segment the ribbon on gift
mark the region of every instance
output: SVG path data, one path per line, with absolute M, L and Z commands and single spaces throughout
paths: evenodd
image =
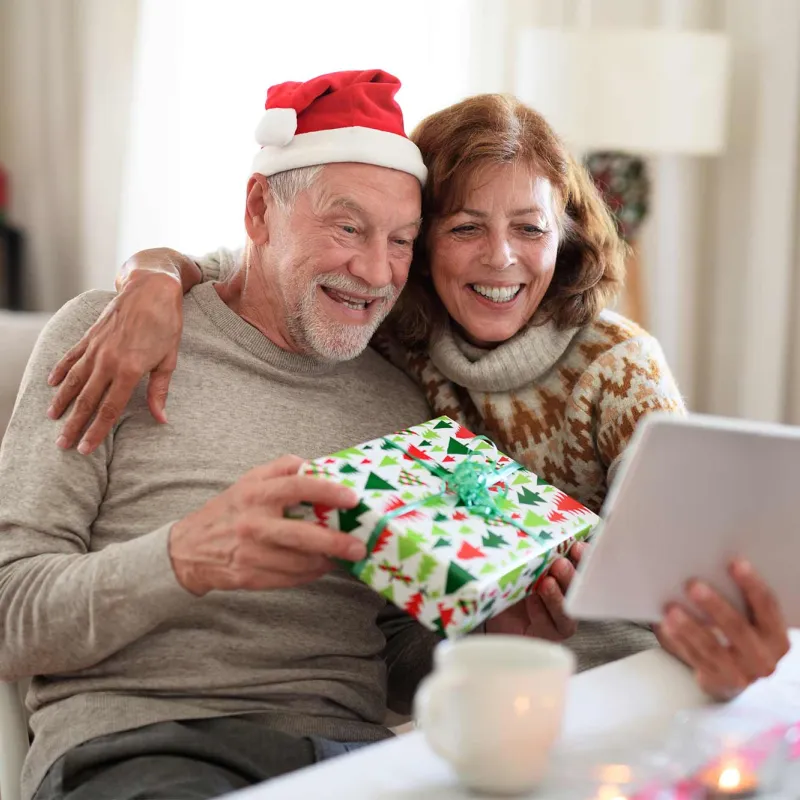
M 489 488 L 502 482 L 521 469 L 521 465 L 513 461 L 501 467 L 497 466 L 498 457 L 493 464 L 471 461 L 478 453 L 476 449 L 472 449 L 469 456 L 451 471 L 436 462 L 428 462 L 409 453 L 400 445 L 385 436 L 382 441 L 387 447 L 398 450 L 408 458 L 423 466 L 428 472 L 444 481 L 444 488 L 439 492 L 433 493 L 411 503 L 402 505 L 384 514 L 377 522 L 367 542 L 367 555 L 365 559 L 352 565 L 350 569 L 355 576 L 360 576 L 382 532 L 393 519 L 408 514 L 424 505 L 434 498 L 441 498 L 448 494 L 455 494 L 470 512 L 485 519 L 498 519 L 532 536 L 519 521 L 513 519 L 499 509 Z M 485 436 L 475 436 L 473 442 L 486 441 L 499 456 L 497 449 L 493 442 Z

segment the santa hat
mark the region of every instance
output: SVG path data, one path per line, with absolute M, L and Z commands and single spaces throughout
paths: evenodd
M 397 78 L 380 70 L 333 72 L 302 83 L 288 82 L 271 87 L 268 91 L 265 113 L 256 130 L 256 140 L 262 147 L 253 160 L 253 171 L 267 176 L 292 169 L 330 163 L 353 162 L 370 164 L 411 173 L 424 185 L 428 173 L 419 150 L 405 135 L 402 112 L 394 97 L 401 85 Z

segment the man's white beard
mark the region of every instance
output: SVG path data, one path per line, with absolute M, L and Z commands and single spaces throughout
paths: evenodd
M 343 275 L 319 275 L 308 286 L 299 303 L 295 309 L 288 309 L 287 319 L 290 334 L 297 347 L 308 354 L 323 360 L 335 362 L 351 360 L 361 354 L 365 350 L 378 327 L 388 314 L 396 301 L 400 292 L 393 287 L 377 290 L 367 289 Z M 326 286 L 345 292 L 349 291 L 356 294 L 374 294 L 381 306 L 368 325 L 350 325 L 332 320 L 320 307 L 319 294 L 320 286 Z

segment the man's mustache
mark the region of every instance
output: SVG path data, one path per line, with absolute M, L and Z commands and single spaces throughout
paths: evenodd
M 339 292 L 378 298 L 394 299 L 399 293 L 399 289 L 391 285 L 378 288 L 369 286 L 360 281 L 341 274 L 331 274 L 317 277 L 315 282 L 322 287 L 332 289 Z

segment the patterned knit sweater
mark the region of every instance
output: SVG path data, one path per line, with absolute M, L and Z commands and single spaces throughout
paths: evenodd
M 376 348 L 407 371 L 421 385 L 434 412 L 454 417 L 467 427 L 488 436 L 513 458 L 598 513 L 639 419 L 654 410 L 685 414 L 685 406 L 657 341 L 640 328 L 614 312 L 604 311 L 595 322 L 580 328 L 559 332 L 552 323 L 528 328 L 495 349 L 486 351 L 472 346 L 450 329 L 445 330 L 426 352 L 407 353 L 387 336 L 377 339 Z
M 643 415 L 656 411 L 685 414 L 685 405 L 657 340 L 633 323 L 611 311 L 604 311 L 594 323 L 560 332 L 552 323 L 528 327 L 493 350 L 482 350 L 471 345 L 450 328 L 445 329 L 425 351 L 409 352 L 384 331 L 372 343 L 385 357 L 409 373 L 421 386 L 435 415 L 447 414 L 477 433 L 489 436 L 502 451 L 598 513 L 636 426 Z M 637 625 L 615 622 L 582 623 L 569 644 L 578 657 L 579 669 L 586 669 L 655 645 L 653 634 Z M 224 280 L 238 263 L 241 254 L 223 249 L 197 260 L 205 280 Z

